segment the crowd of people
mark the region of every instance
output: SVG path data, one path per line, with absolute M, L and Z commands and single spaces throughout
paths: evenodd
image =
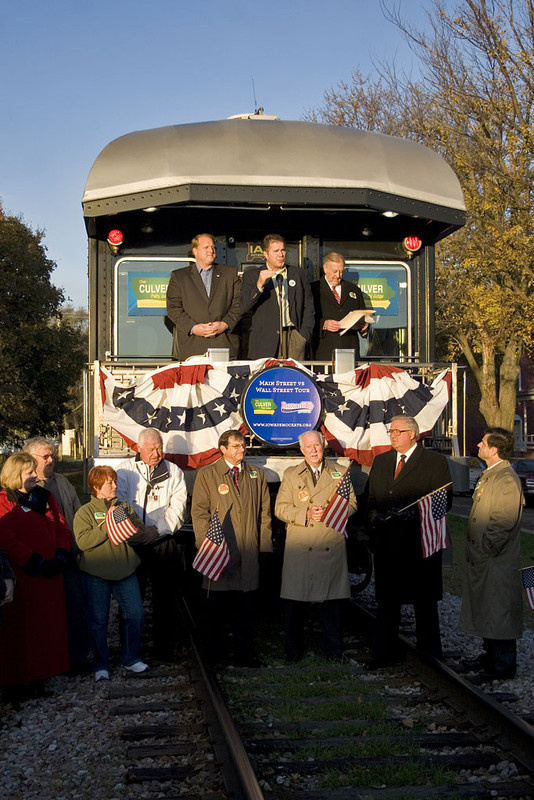
M 240 430 L 226 430 L 218 440 L 219 458 L 197 471 L 190 502 L 182 469 L 164 457 L 162 435 L 150 427 L 139 436 L 136 455 L 117 466 L 94 466 L 87 477 L 91 500 L 83 506 L 68 479 L 54 471 L 54 445 L 44 437 L 34 437 L 5 461 L 0 476 L 0 683 L 5 697 L 17 700 L 46 693 L 45 681 L 56 674 L 92 671 L 96 681 L 110 680 L 112 668 L 107 638 L 112 597 L 120 607 L 121 667 L 137 674 L 150 669 L 141 652 L 146 602 L 152 600 L 153 659 L 175 661 L 184 642 L 178 607 L 182 590 L 189 585 L 192 567 L 202 573 L 202 616 L 206 642 L 213 660 L 254 667 L 260 664 L 254 638 L 261 563 L 273 553 L 273 505 L 264 471 L 246 462 L 245 438 Z M 368 477 L 353 464 L 346 482 L 342 464 L 325 458 L 325 442 L 319 430 L 307 430 L 298 437 L 303 461 L 285 469 L 274 504 L 274 515 L 285 530 L 279 594 L 284 604 L 284 655 L 290 664 L 299 661 L 305 653 L 305 623 L 310 604 L 319 610 L 325 658 L 343 660 L 342 608 L 350 593 L 345 532 L 327 513 L 341 486 L 347 484 L 340 506 L 346 518 L 358 511 L 360 525 L 365 523 L 374 560 L 377 619 L 369 670 L 396 664 L 401 604 L 414 605 L 417 647 L 434 657 L 441 655 L 438 603 L 442 595 L 441 547 L 424 553 L 419 500 L 445 489 L 442 517 L 452 503 L 452 484 L 446 457 L 422 447 L 416 419 L 402 414 L 390 420 L 391 450 L 376 457 Z M 192 241 L 194 264 L 171 273 L 166 310 L 174 325 L 173 357 L 180 360 L 204 353 L 208 344 L 225 347 L 236 357 L 239 343 L 235 330 L 243 313 L 252 313 L 248 358 L 287 357 L 302 360 L 311 342 L 317 358 L 329 359 L 341 340 L 340 320 L 352 311 L 363 311 L 364 301 L 359 287 L 343 280 L 344 258 L 336 252 L 325 256 L 322 279 L 310 287 L 301 269 L 287 265 L 285 239 L 272 233 L 263 240 L 265 266 L 245 270 L 242 282 L 232 268 L 215 265 L 215 240 L 203 233 Z M 464 631 L 483 638 L 483 654 L 474 666 L 495 679 L 516 675 L 516 641 L 522 634 L 519 533 L 523 500 L 519 481 L 507 460 L 514 442 L 509 431 L 489 427 L 478 447 L 487 468 L 475 489 L 466 545 L 466 576 L 461 622 Z M 368 336 L 369 325 L 361 315 L 342 341 L 358 354 L 359 338 Z M 198 553 L 194 562 L 178 535 L 190 514 Z

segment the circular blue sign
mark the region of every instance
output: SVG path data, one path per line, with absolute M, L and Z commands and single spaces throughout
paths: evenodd
M 244 392 L 242 400 L 242 414 L 250 431 L 263 442 L 280 447 L 286 447 L 297 443 L 300 434 L 316 428 L 322 414 L 322 399 L 314 379 L 304 372 L 294 367 L 282 366 L 273 366 L 265 369 L 253 376 Z

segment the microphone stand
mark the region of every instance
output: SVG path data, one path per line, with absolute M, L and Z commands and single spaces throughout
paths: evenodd
M 287 359 L 287 354 L 286 337 L 283 330 L 283 277 L 279 272 L 276 276 L 276 280 L 278 289 L 279 305 L 279 359 Z

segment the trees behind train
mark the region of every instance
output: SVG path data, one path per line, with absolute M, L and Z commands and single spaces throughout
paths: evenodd
M 79 380 L 81 369 L 86 358 L 82 335 L 77 328 L 62 321 L 59 310 L 64 297 L 61 290 L 53 286 L 50 279 L 55 263 L 47 257 L 41 231 L 34 232 L 17 217 L 4 215 L 0 205 L 0 369 L 2 376 L 0 394 L 0 440 L 1 444 L 16 445 L 24 438 L 33 434 L 56 435 L 61 432 L 63 417 L 69 404 L 69 389 Z
M 350 83 L 342 83 L 325 94 L 324 106 L 310 115 L 319 121 L 361 127 L 415 139 L 440 152 L 456 171 L 464 192 L 469 218 L 464 228 L 442 242 L 438 249 L 437 328 L 447 336 L 449 358 L 463 353 L 477 380 L 481 392 L 480 410 L 488 424 L 513 428 L 520 355 L 531 350 L 534 336 L 534 305 L 532 295 L 534 276 L 533 226 L 534 204 L 533 155 L 534 67 L 531 48 L 534 37 L 534 5 L 532 0 L 461 0 L 455 3 L 433 0 L 424 32 L 404 23 L 393 0 L 382 0 L 383 10 L 405 36 L 419 61 L 420 75 L 416 81 L 398 74 L 393 63 L 383 65 L 378 79 L 373 80 L 355 72 Z

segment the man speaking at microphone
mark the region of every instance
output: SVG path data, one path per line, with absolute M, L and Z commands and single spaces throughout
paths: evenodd
M 241 313 L 253 312 L 248 352 L 249 360 L 268 357 L 291 358 L 301 362 L 305 356 L 306 344 L 310 341 L 314 326 L 314 305 L 310 285 L 302 269 L 285 264 L 286 254 L 286 243 L 282 236 L 275 234 L 269 234 L 263 239 L 262 247 L 266 263 L 264 268 L 252 268 L 244 271 L 241 295 Z

